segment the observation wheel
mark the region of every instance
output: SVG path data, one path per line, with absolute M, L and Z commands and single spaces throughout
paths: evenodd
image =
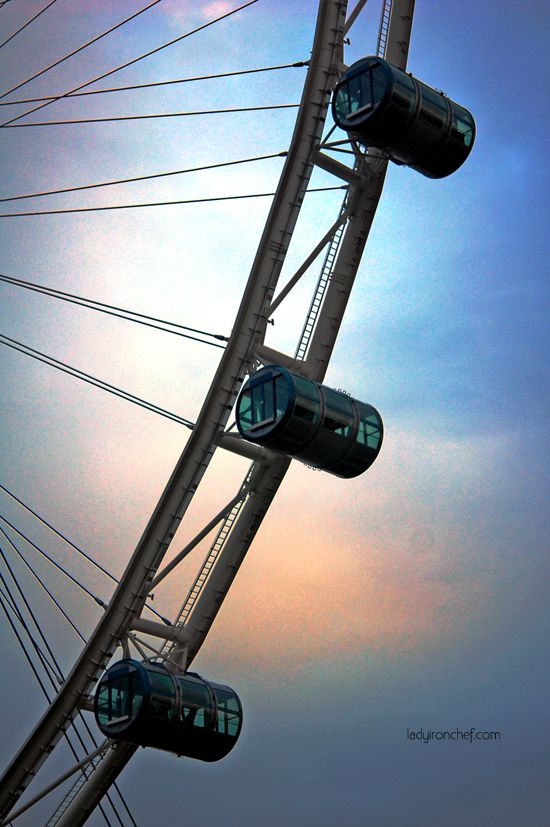
M 204 677 L 190 671 L 293 458 L 345 479 L 367 471 L 383 446 L 382 416 L 368 400 L 356 399 L 323 384 L 382 190 L 388 162 L 407 163 L 425 174 L 449 174 L 465 160 L 473 142 L 474 124 L 468 111 L 446 98 L 435 99 L 428 84 L 404 80 L 414 0 L 383 0 L 376 58 L 367 67 L 382 65 L 388 89 L 376 100 L 357 101 L 352 88 L 361 72 L 345 63 L 344 45 L 349 32 L 364 8 L 366 0 L 359 0 L 348 15 L 346 0 L 321 0 L 307 73 L 290 146 L 284 153 L 284 166 L 230 335 L 224 341 L 222 355 L 195 422 L 182 420 L 191 434 L 142 536 L 97 625 L 40 721 L 8 766 L 0 782 L 0 816 L 9 824 L 57 788 L 63 795 L 48 823 L 66 827 L 83 824 L 109 791 L 140 745 L 210 762 L 220 760 L 237 746 L 244 713 L 236 690 L 223 684 L 223 676 Z M 300 211 L 314 171 L 327 173 L 344 195 L 342 206 L 330 225 L 323 228 L 298 267 L 279 284 Z M 185 546 L 174 554 L 173 542 L 197 493 L 201 490 L 212 458 L 217 451 L 251 462 L 242 481 L 198 531 L 190 530 Z M 92 714 L 105 740 L 41 791 L 39 770 L 78 717 Z M 272 316 L 321 257 L 323 263 L 300 328 L 293 354 L 268 345 Z M 152 594 L 205 539 L 209 540 L 207 555 L 176 615 L 168 619 L 156 610 L 154 620 L 144 614 Z M 360 116 L 371 115 L 376 103 L 379 109 L 376 130 L 389 134 L 376 143 L 366 128 L 358 128 Z M 399 107 L 399 81 L 409 89 L 407 116 L 396 125 L 391 104 Z M 336 87 L 335 126 L 326 128 L 332 93 Z M 430 103 L 440 111 L 439 121 L 429 123 Z M 343 131 L 335 134 L 339 118 Z

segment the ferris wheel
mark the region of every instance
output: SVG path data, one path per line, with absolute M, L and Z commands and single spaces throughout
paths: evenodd
M 376 459 L 383 443 L 382 415 L 369 402 L 323 384 L 381 193 L 389 160 L 406 165 L 433 179 L 452 174 L 469 156 L 475 137 L 475 124 L 468 110 L 405 71 L 415 0 L 383 0 L 376 53 L 346 66 L 345 40 L 367 2 L 359 0 L 348 15 L 346 0 L 320 0 L 312 50 L 291 143 L 232 330 L 187 444 L 102 617 L 44 715 L 6 769 L 0 783 L 0 817 L 8 824 L 72 778 L 71 784 L 47 824 L 69 827 L 84 824 L 141 745 L 209 762 L 223 759 L 236 745 L 241 731 L 242 707 L 236 689 L 190 671 L 193 664 L 294 457 L 312 467 L 346 479 L 364 473 Z M 217 450 L 251 462 L 238 488 L 167 564 L 162 563 Z M 330 173 L 344 193 L 343 205 L 329 227 L 323 227 L 305 259 L 282 287 L 279 279 L 314 168 Z M 271 317 L 322 253 L 321 272 L 303 318 L 303 324 L 294 353 L 281 352 L 265 343 Z M 38 771 L 80 714 L 93 718 L 105 739 L 48 786 L 39 791 Z M 175 618 L 143 617 L 150 596 L 194 549 L 215 531 L 205 559 Z M 335 126 L 325 129 L 330 106 Z

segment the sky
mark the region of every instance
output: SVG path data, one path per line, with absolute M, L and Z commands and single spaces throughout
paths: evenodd
M 242 736 L 232 753 L 216 766 L 140 749 L 119 780 L 139 827 L 153 825 L 367 827 L 543 827 L 550 811 L 548 741 L 548 408 L 547 163 L 545 110 L 547 5 L 539 0 L 447 3 L 417 0 L 408 63 L 410 72 L 472 110 L 478 129 L 470 159 L 451 177 L 436 181 L 392 164 L 325 381 L 377 407 L 386 426 L 382 452 L 368 473 L 347 481 L 293 463 L 193 668 L 236 689 L 245 708 Z M 0 482 L 116 576 L 121 574 L 189 436 L 184 427 L 78 381 L 4 346 L 0 347 Z M 0 218 L 2 257 L 0 273 L 228 336 L 269 209 L 269 197 L 250 200 L 34 217 Z M 2 130 L 0 198 L 277 153 L 289 147 L 296 109 Z M 0 332 L 191 420 L 197 417 L 221 351 L 0 283 Z M 292 63 L 309 58 L 318 4 L 311 0 L 261 0 L 245 10 L 96 84 L 104 88 Z M 298 103 L 306 69 L 292 69 L 60 101 L 27 118 L 26 122 Z M 10 99 L 63 93 L 236 7 L 227 2 L 163 0 L 135 20 L 10 95 Z M 279 159 L 77 193 L 0 204 L 0 213 L 138 203 L 274 191 L 283 164 Z M 59 0 L 0 51 L 0 76 L 6 91 L 142 7 L 137 1 Z M 7 764 L 46 706 L 37 684 L 3 614 L 0 625 L 3 684 L 1 764 Z M 218 450 L 175 542 L 174 554 L 231 498 L 247 471 L 247 462 Z M 0 491 L 0 513 L 98 595 L 108 600 L 113 585 Z M 0 535 L 0 542 L 63 668 L 69 670 L 82 645 Z M 341 191 L 307 195 L 281 280 L 285 282 L 339 213 Z M 2 524 L 87 638 L 102 610 Z M 267 343 L 293 354 L 319 271 L 318 261 L 274 317 Z M 155 595 L 155 607 L 170 617 L 178 610 L 208 548 L 203 544 Z M 346 63 L 375 52 L 380 4 L 372 0 L 350 33 Z M 46 3 L 18 0 L 0 7 L 0 41 L 14 32 Z M 476 742 L 410 738 L 412 732 L 471 730 L 500 732 L 500 739 Z M 61 745 L 44 770 L 46 780 L 65 770 L 71 761 Z M 340 183 L 316 169 L 313 187 Z M 15 105 L 0 107 L 2 123 L 24 110 Z M 56 806 L 52 795 L 41 812 L 48 817 Z M 41 824 L 30 814 L 16 824 Z M 89 825 L 106 823 L 97 812 Z

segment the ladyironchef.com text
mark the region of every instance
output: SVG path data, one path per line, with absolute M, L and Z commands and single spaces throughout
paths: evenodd
M 483 731 L 472 728 L 469 730 L 462 730 L 458 729 L 449 731 L 431 730 L 420 729 L 415 731 L 407 728 L 407 739 L 427 743 L 431 741 L 443 741 L 447 740 L 454 741 L 468 741 L 473 744 L 476 741 L 500 741 L 501 737 L 500 731 Z

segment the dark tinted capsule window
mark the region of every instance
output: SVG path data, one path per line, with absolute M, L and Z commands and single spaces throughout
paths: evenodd
M 153 671 L 149 671 L 149 675 L 151 686 L 152 694 L 149 707 L 149 714 L 162 719 L 169 719 L 173 718 L 176 708 L 176 702 L 175 689 L 172 678 L 168 675 Z
M 275 377 L 267 376 L 264 381 L 255 383 L 252 387 L 244 390 L 240 397 L 238 414 L 240 423 L 243 429 L 248 430 L 272 422 L 285 413 L 288 403 L 288 390 L 286 381 L 281 374 Z
M 178 678 L 181 689 L 181 719 L 185 724 L 201 728 L 208 727 L 211 721 L 211 696 L 206 686 L 182 678 Z
M 361 81 L 360 75 L 356 75 L 350 79 L 348 83 L 349 107 L 349 112 L 350 114 L 354 112 L 362 106 Z
M 351 432 L 354 419 L 352 403 L 350 398 L 325 387 L 323 391 L 326 401 L 326 409 L 330 413 L 326 413 L 323 425 L 324 428 L 342 437 L 347 437 Z
M 160 719 L 169 720 L 173 718 L 175 710 L 175 701 L 164 697 L 152 696 L 149 708 L 149 714 Z
M 284 414 L 288 405 L 288 389 L 286 380 L 280 373 L 275 379 L 274 383 L 275 385 L 275 404 L 276 416 L 279 417 Z
M 416 100 L 416 89 L 414 83 L 410 77 L 402 73 L 395 77 L 394 87 L 392 97 L 392 102 L 407 112 L 411 112 L 414 108 Z
M 239 419 L 243 428 L 249 430 L 252 426 L 252 406 L 250 389 L 243 391 L 243 392 L 240 398 L 239 405 Z
M 298 398 L 297 399 L 294 413 L 297 416 L 313 423 L 318 422 L 319 410 L 320 406 L 319 399 L 319 393 L 316 384 L 312 381 L 297 375 L 293 376 Z
M 378 449 L 382 436 L 381 421 L 377 414 L 373 412 L 370 413 L 361 406 L 360 411 L 360 419 L 357 437 L 357 442 L 370 448 L 374 449 Z
M 252 411 L 253 427 L 263 422 L 274 420 L 274 403 L 273 384 L 271 378 L 268 381 L 257 384 L 252 387 Z
M 123 720 L 129 718 L 133 711 L 132 698 L 132 675 L 125 673 L 102 684 L 99 691 L 98 702 L 98 717 L 103 725 L 112 724 Z
M 125 675 L 113 680 L 110 687 L 111 691 L 109 715 L 110 721 L 119 720 L 129 717 L 131 708 L 130 703 L 131 699 L 130 686 L 130 675 Z
M 165 694 L 170 696 L 174 696 L 175 692 L 172 678 L 169 675 L 154 671 L 149 671 L 149 678 L 153 692 Z
M 373 101 L 375 104 L 381 101 L 388 87 L 388 80 L 384 71 L 383 65 L 377 62 L 368 72 L 371 78 L 373 93 Z
M 336 113 L 338 118 L 343 120 L 346 119 L 349 112 L 349 101 L 348 86 L 345 82 L 338 90 L 336 95 L 335 102 Z
M 452 104 L 453 112 L 453 137 L 463 142 L 467 148 L 472 144 L 474 135 L 474 124 L 473 119 L 469 112 L 455 103 Z
M 372 77 L 370 72 L 364 72 L 360 74 L 361 84 L 361 108 L 364 109 L 373 105 L 372 84 Z
M 423 84 L 421 88 L 422 96 L 421 119 L 429 124 L 435 129 L 440 130 L 446 121 L 447 117 L 447 107 L 444 98 L 439 93 Z
M 217 688 L 215 691 L 218 707 L 217 718 L 217 731 L 222 734 L 236 736 L 238 732 L 240 721 L 240 711 L 238 702 L 233 694 Z
M 103 683 L 99 689 L 97 707 L 97 713 L 99 721 L 103 726 L 109 723 L 109 708 L 110 698 L 109 683 Z

